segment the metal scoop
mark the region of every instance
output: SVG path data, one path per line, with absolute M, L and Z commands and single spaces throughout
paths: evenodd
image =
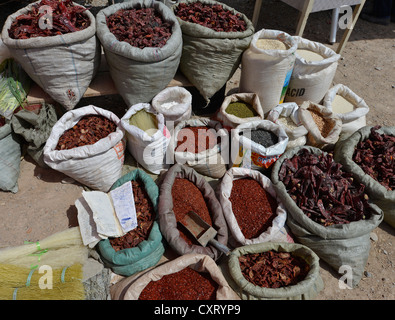
M 204 247 L 208 244 L 212 245 L 219 250 L 224 253 L 228 256 L 230 253 L 230 249 L 213 238 L 217 235 L 217 231 L 203 220 L 198 214 L 193 211 L 189 211 L 185 216 L 181 223 L 184 227 L 194 238 L 198 243 Z

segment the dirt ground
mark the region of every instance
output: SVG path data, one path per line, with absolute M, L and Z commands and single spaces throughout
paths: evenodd
M 83 189 L 81 185 L 69 182 L 66 176 L 51 169 L 40 168 L 27 155 L 21 162 L 21 170 L 18 182 L 19 190 L 16 194 L 0 191 L 0 247 L 22 245 L 24 241 L 37 241 L 54 233 L 78 224 L 75 202 L 81 195 Z M 341 83 L 349 87 L 366 101 L 370 108 L 367 118 L 367 125 L 395 126 L 394 104 L 395 92 L 395 23 L 386 26 L 376 25 L 359 19 L 344 51 L 335 75 L 334 84 Z M 371 234 L 371 249 L 364 276 L 358 286 L 353 289 L 340 289 L 338 284 L 339 276 L 322 261 L 320 270 L 325 286 L 317 298 L 323 300 L 395 300 L 395 230 L 384 222 Z M 257 30 L 264 28 L 284 31 L 294 35 L 299 12 L 280 1 L 269 0 L 263 3 Z M 330 29 L 331 11 L 311 13 L 303 36 L 308 39 L 324 43 L 335 49 L 337 44 L 327 44 Z M 103 97 L 98 99 L 83 99 L 79 105 L 93 104 L 109 108 L 112 104 L 118 107 L 123 104 L 118 97 Z M 240 1 L 230 0 L 223 2 L 246 14 L 251 18 L 255 1 L 251 0 Z M 2 27 L 5 16 L 17 10 L 12 3 L 5 8 L 0 7 L 2 14 L 0 22 Z M 239 71 L 228 83 L 227 91 L 238 87 Z M 343 31 L 339 30 L 337 39 L 341 38 Z

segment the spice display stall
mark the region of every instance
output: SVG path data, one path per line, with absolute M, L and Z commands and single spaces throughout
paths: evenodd
M 112 5 L 99 12 L 96 21 L 88 9 L 68 1 L 42 0 L 11 16 L 2 33 L 6 37 L 29 41 L 37 27 L 40 5 L 51 5 L 59 20 L 54 20 L 55 32 L 33 35 L 51 39 L 78 35 L 95 26 L 94 39 L 86 53 L 90 57 L 84 74 L 74 72 L 75 79 L 84 79 L 84 84 L 59 93 L 51 91 L 51 78 L 30 76 L 35 80 L 21 105 L 23 111 L 40 112 L 28 106 L 50 103 L 57 105 L 60 114 L 58 119 L 45 122 L 46 137 L 37 148 L 42 147 L 42 159 L 45 165 L 70 177 L 83 187 L 82 196 L 76 200 L 78 224 L 74 244 L 89 250 L 81 250 L 78 268 L 85 264 L 89 255 L 112 274 L 110 299 L 150 300 L 313 299 L 325 287 L 319 273 L 320 258 L 336 270 L 345 263 L 353 268 L 352 287 L 359 284 L 369 253 L 369 233 L 384 220 L 393 225 L 395 142 L 394 128 L 373 127 L 368 136 L 365 119 L 342 130 L 348 114 L 358 109 L 365 116 L 370 109 L 360 97 L 343 93 L 343 107 L 339 107 L 334 98 L 337 92 L 324 86 L 330 97 L 325 97 L 322 86 L 310 88 L 307 96 L 298 88 L 298 101 L 291 101 L 292 87 L 288 92 L 299 46 L 310 53 L 303 56 L 304 68 L 297 69 L 298 77 L 311 76 L 310 61 L 315 54 L 330 62 L 331 82 L 340 56 L 322 56 L 326 46 L 309 41 L 308 51 L 303 38 L 291 36 L 280 30 L 256 30 L 245 15 L 220 2 L 208 0 L 185 0 L 168 7 L 159 1 L 137 0 Z M 211 244 L 203 246 L 193 238 L 183 224 L 185 217 L 192 210 L 215 231 L 215 239 L 232 250 L 228 256 Z M 20 149 L 15 129 L 22 118 L 3 113 L 0 119 L 0 147 L 14 152 L 7 157 L 19 166 Z M 76 106 L 81 99 L 119 94 L 127 105 L 122 117 L 94 105 Z M 240 65 L 241 71 L 239 92 L 224 97 L 215 112 L 201 116 L 211 99 L 235 73 Z M 23 285 L 7 282 L 3 297 L 12 299 Z M 81 274 L 61 282 L 67 286 L 79 284 L 76 299 L 82 299 Z M 2 190 L 17 193 L 17 176 L 10 174 Z M 196 108 L 191 102 L 197 98 L 184 88 L 197 88 L 204 102 Z M 14 257 L 0 263 L 29 267 Z M 65 295 L 41 298 L 74 298 L 68 290 Z M 3 43 L 13 49 L 14 42 L 7 38 Z M 371 178 L 364 177 L 352 166 L 357 166 Z M 65 261 L 60 261 L 65 270 L 73 265 Z M 40 299 L 37 290 L 32 290 L 32 299 Z M 376 183 L 380 184 L 381 195 L 373 190 Z M 311 96 L 320 96 L 319 102 L 305 98 Z M 77 50 L 71 55 L 78 66 Z M 17 60 L 26 60 L 30 57 L 21 55 Z M 29 289 L 24 296 L 29 299 Z

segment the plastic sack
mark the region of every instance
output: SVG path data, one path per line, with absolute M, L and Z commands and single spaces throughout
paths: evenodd
M 162 234 L 174 251 L 180 255 L 191 253 L 196 253 L 208 255 L 214 260 L 218 260 L 222 254 L 218 249 L 211 245 L 205 247 L 195 244 L 189 245 L 180 235 L 179 229 L 177 227 L 177 223 L 173 209 L 172 187 L 176 178 L 185 178 L 195 184 L 197 188 L 201 191 L 204 198 L 213 222 L 213 227 L 217 232 L 216 240 L 222 244 L 227 246 L 228 238 L 228 234 L 226 222 L 223 215 L 222 208 L 217 198 L 213 189 L 203 176 L 199 174 L 193 169 L 179 164 L 175 164 L 168 170 L 162 178 L 160 185 L 159 207 L 158 211 L 159 215 L 159 223 Z
M 218 284 L 218 288 L 216 292 L 216 300 L 240 300 L 238 296 L 228 284 L 221 271 L 213 259 L 206 255 L 202 254 L 187 254 L 163 263 L 141 275 L 136 279 L 128 278 L 119 283 L 118 282 L 112 290 L 111 300 L 138 300 L 141 293 L 148 284 L 152 281 L 158 281 L 164 276 L 179 272 L 185 268 L 189 267 L 198 272 L 206 274 L 214 280 Z
M 317 103 L 321 103 L 325 95 L 332 84 L 337 68 L 339 60 L 341 56 L 328 47 L 318 42 L 311 41 L 300 37 L 293 37 L 297 42 L 298 49 L 295 53 L 296 58 L 294 67 L 286 94 L 285 99 L 286 102 L 295 102 L 299 105 L 305 101 L 311 101 Z M 320 55 L 324 58 L 319 61 L 308 61 L 297 52 L 301 49 L 310 51 Z
M 164 116 L 155 111 L 149 103 L 139 103 L 129 108 L 129 109 L 121 119 L 121 125 L 125 132 L 127 139 L 127 149 L 139 164 L 152 173 L 159 174 L 161 170 L 167 169 L 169 166 L 166 161 L 166 153 L 168 145 L 170 141 L 170 134 L 164 122 Z M 156 118 L 158 130 L 151 135 L 145 131 L 129 123 L 130 118 L 139 111 L 144 109 L 147 112 L 153 114 Z
M 244 300 L 310 300 L 315 298 L 318 294 L 324 288 L 324 284 L 320 275 L 319 257 L 311 250 L 307 247 L 300 244 L 292 243 L 284 243 L 266 242 L 264 243 L 244 246 L 234 249 L 231 254 L 228 261 L 229 276 L 227 280 L 236 293 Z M 310 269 L 304 280 L 301 281 L 294 285 L 277 288 L 268 288 L 257 286 L 247 280 L 243 275 L 240 268 L 239 257 L 244 255 L 264 252 L 274 250 L 278 252 L 287 252 L 304 259 L 309 264 Z
M 171 10 L 164 4 L 158 1 L 144 0 L 135 0 L 111 5 L 101 10 L 96 16 L 97 28 L 97 35 L 103 47 L 111 76 L 119 93 L 128 106 L 130 106 L 140 103 L 149 103 L 155 95 L 166 87 L 175 76 L 180 61 L 182 48 L 182 36 L 180 27 L 178 22 Z M 118 11 L 122 9 L 126 10 L 136 8 L 151 8 L 155 9 L 166 22 L 170 22 L 172 26 L 171 35 L 163 47 L 146 47 L 142 49 L 132 46 L 128 43 L 123 41 L 118 41 L 114 34 L 111 33 L 107 25 L 106 18 Z
M 216 115 L 216 118 L 222 123 L 224 127 L 229 129 L 237 127 L 237 125 L 248 122 L 258 120 L 264 120 L 264 115 L 262 107 L 260 103 L 259 97 L 254 93 L 236 93 L 230 95 L 225 98 L 221 106 Z M 241 118 L 235 115 L 227 113 L 226 110 L 230 103 L 240 101 L 250 104 L 257 114 L 256 116 L 252 117 L 245 118 Z
M 18 193 L 18 180 L 20 173 L 21 151 L 21 147 L 17 135 L 13 132 L 11 124 L 7 121 L 3 126 L 0 126 L 0 189 L 4 191 L 9 191 L 13 193 Z
M 124 160 L 124 152 L 125 148 L 124 135 L 124 131 L 121 127 L 119 118 L 114 113 L 92 105 L 88 105 L 77 109 L 68 111 L 56 122 L 46 143 L 43 150 L 43 159 L 46 164 L 53 169 L 63 173 L 91 189 L 108 192 L 115 181 L 121 177 Z M 58 141 L 65 131 L 71 128 L 83 117 L 88 115 L 101 115 L 114 122 L 117 126 L 117 130 L 104 138 L 91 145 L 87 145 L 66 150 L 56 150 Z
M 266 114 L 273 108 L 284 101 L 285 96 L 294 66 L 295 62 L 295 52 L 297 48 L 297 42 L 288 34 L 281 31 L 263 29 L 255 33 L 248 48 L 243 54 L 241 64 L 241 70 L 239 92 L 251 92 L 256 93 L 259 97 L 263 111 Z M 288 50 L 265 50 L 258 47 L 256 42 L 260 39 L 271 39 L 280 40 L 288 46 Z
M 47 140 L 51 134 L 52 128 L 57 121 L 57 116 L 55 108 L 53 105 L 43 103 L 38 113 L 24 109 L 21 110 L 14 114 L 11 120 L 12 127 L 15 133 L 21 135 L 27 143 L 27 152 L 40 167 L 48 168 L 43 159 L 43 149 Z
M 33 5 L 37 5 L 41 1 L 37 1 L 19 10 L 7 18 L 2 31 L 2 37 L 11 54 L 21 65 L 30 78 L 56 101 L 59 103 L 67 110 L 73 109 L 83 96 L 95 74 L 100 64 L 100 45 L 96 38 L 96 24 L 94 15 L 86 9 L 85 13 L 89 18 L 90 24 L 86 29 L 61 35 L 46 37 L 36 37 L 28 39 L 12 39 L 9 37 L 8 30 L 15 19 L 20 15 L 25 14 L 30 11 Z
M 192 111 L 192 96 L 189 91 L 182 87 L 174 86 L 176 87 L 169 87 L 165 89 L 160 92 L 153 98 L 151 103 L 153 108 L 159 113 L 163 114 L 165 123 L 172 121 L 174 125 L 177 125 L 180 121 L 189 119 L 191 115 Z M 166 126 L 170 126 L 167 123 Z
M 260 120 L 242 124 L 236 127 L 233 131 L 233 135 L 234 135 L 231 147 L 232 152 L 231 157 L 232 166 L 264 171 L 272 166 L 285 150 L 289 139 L 284 130 L 281 126 L 268 120 Z M 250 132 L 256 129 L 262 129 L 270 131 L 277 135 L 278 139 L 277 143 L 266 148 L 250 139 Z
M 308 130 L 304 127 L 299 119 L 298 112 L 299 107 L 296 103 L 290 102 L 292 103 L 284 103 L 280 104 L 271 110 L 268 115 L 266 119 L 278 124 L 283 128 L 289 139 L 286 149 L 287 150 L 291 148 L 301 146 L 306 144 Z M 282 122 L 281 118 L 285 118 L 285 123 Z M 290 125 L 287 125 L 289 121 Z
M 395 229 L 395 190 L 388 190 L 376 180 L 362 170 L 360 166 L 353 161 L 353 155 L 358 143 L 365 140 L 369 137 L 372 127 L 370 126 L 364 126 L 346 139 L 338 142 L 334 152 L 334 159 L 343 165 L 344 170 L 350 172 L 357 181 L 365 185 L 365 190 L 369 196 L 370 200 L 383 210 L 384 214 L 384 220 Z M 381 127 L 377 132 L 381 134 L 383 133 L 395 136 L 395 127 Z
M 229 235 L 229 243 L 234 247 L 270 241 L 273 242 L 294 242 L 288 234 L 286 230 L 285 225 L 287 214 L 285 208 L 281 202 L 272 186 L 270 179 L 261 173 L 255 170 L 240 168 L 231 168 L 226 173 L 217 187 L 216 192 L 217 197 L 222 207 L 224 216 L 227 222 Z M 273 220 L 271 226 L 269 227 L 257 237 L 252 239 L 246 239 L 240 228 L 232 209 L 232 204 L 229 199 L 232 191 L 233 181 L 239 179 L 245 178 L 249 177 L 259 182 L 260 185 L 272 196 L 277 200 L 278 206 L 275 212 L 276 216 Z
M 332 149 L 336 143 L 339 139 L 341 131 L 342 125 L 342 121 L 335 115 L 329 110 L 323 106 L 309 101 L 305 101 L 299 108 L 298 114 L 301 122 L 304 127 L 308 130 L 307 139 L 307 143 L 308 145 L 322 149 Z M 314 120 L 310 110 L 314 111 L 320 115 L 323 119 L 331 125 L 331 128 L 324 138 L 323 134 L 319 128 Z
M 359 282 L 362 277 L 369 254 L 370 246 L 370 233 L 383 221 L 383 213 L 375 204 L 371 203 L 370 204 L 374 212 L 370 218 L 365 220 L 354 221 L 347 224 L 337 224 L 326 227 L 315 222 L 308 217 L 298 206 L 288 193 L 283 183 L 279 178 L 279 172 L 285 159 L 290 159 L 302 149 L 308 149 L 311 153 L 319 155 L 324 152 L 318 148 L 307 146 L 303 146 L 286 151 L 274 165 L 272 172 L 271 179 L 278 196 L 281 200 L 287 210 L 287 225 L 290 229 L 296 241 L 310 248 L 323 260 L 329 264 L 334 271 L 341 273 L 341 267 L 351 268 L 347 280 L 348 287 L 355 287 Z
M 202 4 L 215 5 L 220 4 L 224 10 L 228 10 L 234 14 L 240 14 L 242 18 L 247 24 L 245 32 L 218 32 L 198 24 L 184 21 L 178 18 L 182 32 L 183 43 L 180 64 L 180 70 L 199 92 L 207 102 L 220 90 L 233 75 L 239 66 L 242 53 L 248 46 L 251 40 L 254 30 L 252 23 L 246 16 L 225 4 L 210 0 L 199 0 Z M 181 2 L 188 4 L 196 2 L 198 0 L 187 0 Z M 177 8 L 178 4 L 176 4 L 172 7 L 173 11 Z
M 369 107 L 363 99 L 356 94 L 349 88 L 342 84 L 337 84 L 328 91 L 325 96 L 323 103 L 323 105 L 331 111 L 338 117 L 342 120 L 342 127 L 341 134 L 351 134 L 363 127 L 366 126 L 366 116 L 369 111 Z M 333 104 L 337 94 L 342 97 L 354 106 L 354 110 L 348 112 L 342 113 L 338 113 L 333 110 L 334 109 Z
M 171 151 L 174 155 L 174 159 L 175 163 L 183 164 L 192 168 L 200 174 L 214 178 L 220 178 L 225 174 L 227 162 L 229 144 L 227 142 L 228 135 L 226 130 L 222 126 L 220 122 L 212 120 L 208 118 L 195 118 L 180 122 L 174 129 L 169 147 L 169 157 Z M 186 151 L 176 151 L 178 136 L 181 130 L 188 126 L 192 127 L 201 126 L 206 126 L 216 131 L 216 135 L 222 140 L 220 142 L 210 149 L 197 153 Z
M 162 241 L 162 237 L 157 220 L 157 216 L 156 217 L 149 235 L 148 239 L 141 242 L 135 247 L 116 251 L 111 246 L 109 239 L 102 239 L 96 246 L 96 250 L 98 251 L 105 266 L 111 268 L 114 273 L 125 276 L 129 276 L 155 265 L 161 258 L 165 250 L 164 245 Z M 112 190 L 127 182 L 132 181 L 141 180 L 148 195 L 154 207 L 155 212 L 157 215 L 158 206 L 159 189 L 151 177 L 142 170 L 136 169 L 124 175 L 114 183 L 111 189 Z

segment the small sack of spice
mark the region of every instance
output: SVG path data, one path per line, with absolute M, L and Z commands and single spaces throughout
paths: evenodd
M 341 136 L 350 135 L 362 127 L 366 126 L 366 116 L 369 111 L 369 107 L 363 99 L 346 86 L 342 84 L 337 84 L 327 92 L 324 98 L 323 105 L 342 120 L 342 125 Z
M 333 114 L 330 110 L 323 106 L 306 100 L 299 108 L 298 114 L 301 122 L 308 131 L 307 138 L 307 145 L 313 146 L 322 149 L 332 149 L 340 136 L 342 126 L 342 122 L 340 118 Z
M 343 165 L 344 170 L 352 173 L 353 177 L 362 183 L 366 186 L 366 191 L 372 201 L 384 211 L 384 220 L 393 227 L 395 228 L 395 198 L 394 177 L 395 149 L 394 145 L 395 135 L 395 127 L 378 127 L 366 126 L 361 128 L 347 138 L 337 143 L 334 153 L 334 159 Z
M 111 291 L 111 298 L 114 300 L 211 300 L 239 300 L 238 296 L 229 285 L 218 266 L 213 259 L 206 255 L 202 254 L 186 254 L 171 260 L 163 259 L 163 263 L 148 271 L 136 279 L 128 278 L 114 285 Z
M 232 153 L 231 155 L 232 167 L 241 167 L 264 171 L 270 168 L 285 150 L 289 139 L 284 130 L 281 126 L 268 120 L 259 120 L 238 125 L 233 131 L 233 135 L 231 149 Z
M 257 244 L 243 246 L 233 250 L 228 262 L 229 276 L 230 278 L 229 283 L 242 300 L 256 300 L 277 299 L 307 300 L 314 299 L 318 294 L 324 288 L 324 284 L 320 275 L 319 257 L 310 249 L 304 245 L 293 243 L 266 242 Z
M 259 97 L 254 93 L 237 93 L 226 97 L 216 115 L 216 118 L 222 123 L 224 127 L 229 129 L 234 128 L 239 124 L 257 120 L 264 120 L 264 115 L 263 110 L 260 103 Z
M 289 139 L 286 150 L 290 148 L 301 146 L 306 144 L 308 131 L 302 124 L 299 119 L 298 112 L 299 106 L 295 103 L 284 103 L 280 104 L 271 110 L 267 116 L 267 120 L 269 120 L 282 126 Z
M 229 233 L 229 243 L 234 247 L 269 241 L 276 242 L 293 242 L 286 229 L 285 223 L 287 214 L 285 208 L 277 196 L 269 178 L 257 171 L 243 168 L 230 168 L 222 179 L 216 190 L 217 197 L 220 202 L 228 225 Z

